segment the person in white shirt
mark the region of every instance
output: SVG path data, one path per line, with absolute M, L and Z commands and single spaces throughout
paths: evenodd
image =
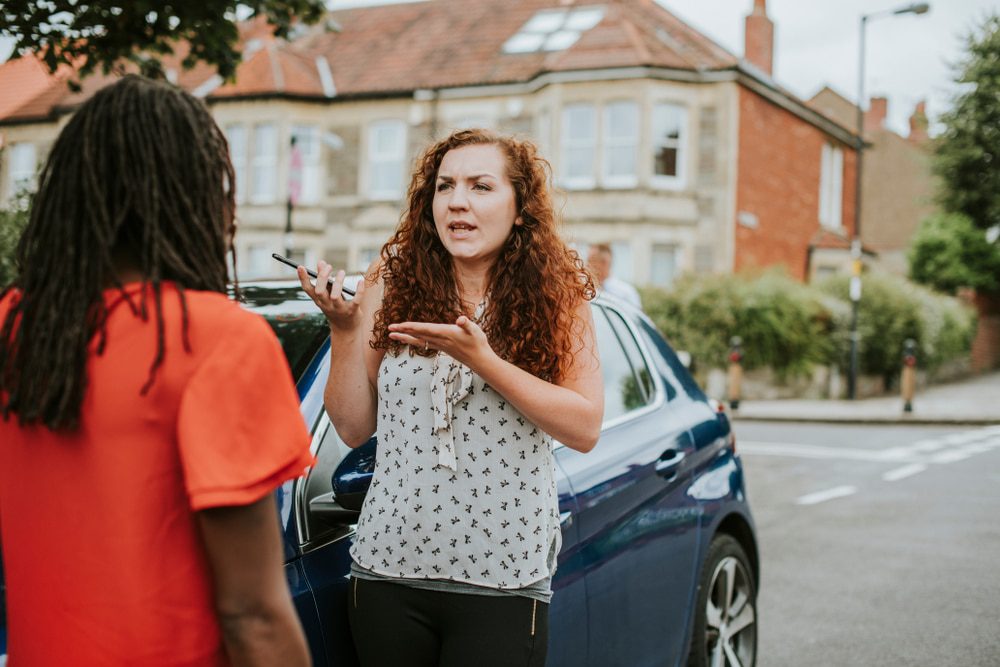
M 587 264 L 598 284 L 599 290 L 614 297 L 640 308 L 642 307 L 640 296 L 637 290 L 629 283 L 611 276 L 612 257 L 612 250 L 609 244 L 600 243 L 591 245 L 589 250 Z

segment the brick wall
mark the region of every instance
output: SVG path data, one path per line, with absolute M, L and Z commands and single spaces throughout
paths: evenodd
M 1000 367 L 1000 294 L 991 295 L 976 293 L 970 300 L 976 309 L 978 316 L 977 328 L 971 351 L 971 366 L 973 371 L 985 371 Z
M 819 227 L 820 162 L 823 143 L 832 140 L 824 132 L 748 90 L 741 87 L 739 101 L 739 142 L 737 186 L 737 214 L 749 213 L 756 217 L 756 227 L 750 227 L 736 222 L 734 270 L 738 271 L 783 264 L 791 276 L 804 281 L 807 276 L 809 244 Z M 844 166 L 842 196 L 843 224 L 848 235 L 853 231 L 855 162 L 855 152 L 842 145 Z

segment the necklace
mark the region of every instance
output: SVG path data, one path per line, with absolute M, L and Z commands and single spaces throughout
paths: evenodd
M 488 295 L 484 295 L 483 299 L 473 308 L 473 313 L 470 319 L 474 322 L 478 324 L 480 323 L 485 313 L 488 299 Z M 467 312 L 465 306 L 473 306 L 475 302 L 466 300 L 460 298 L 463 312 Z

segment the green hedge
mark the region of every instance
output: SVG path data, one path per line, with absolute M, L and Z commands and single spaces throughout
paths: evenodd
M 851 312 L 847 277 L 835 277 L 814 285 L 804 285 L 779 272 L 772 271 L 760 274 L 688 276 L 678 281 L 671 290 L 646 288 L 641 291 L 645 311 L 674 346 L 689 352 L 699 369 L 726 366 L 730 337 L 741 336 L 745 368 L 770 367 L 781 377 L 808 374 L 815 364 L 834 364 L 847 368 Z M 889 383 L 901 369 L 903 344 L 907 337 L 917 341 L 921 367 L 929 368 L 968 355 L 976 323 L 971 309 L 951 297 L 941 295 L 894 276 L 873 274 L 865 276 L 859 311 L 859 367 L 863 374 L 882 375 Z

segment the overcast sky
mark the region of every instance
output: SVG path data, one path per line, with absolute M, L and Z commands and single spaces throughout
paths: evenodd
M 1000 0 L 930 0 L 931 11 L 923 15 L 884 16 L 869 22 L 867 35 L 866 92 L 889 97 L 890 126 L 904 134 L 908 129 L 908 118 L 917 100 L 926 99 L 932 120 L 946 109 L 955 90 L 949 65 L 960 58 L 963 37 L 991 13 L 1000 13 Z M 853 101 L 857 94 L 859 20 L 861 15 L 907 6 L 911 0 L 768 0 L 768 13 L 775 25 L 774 75 L 777 81 L 804 99 L 810 97 L 824 85 L 829 85 Z M 656 0 L 674 13 L 734 53 L 743 53 L 743 19 L 753 6 L 753 0 Z M 383 4 L 385 0 L 333 0 L 331 6 Z M 0 61 L 9 53 L 10 40 L 0 39 Z M 586 0 L 578 0 L 578 4 L 591 4 Z

